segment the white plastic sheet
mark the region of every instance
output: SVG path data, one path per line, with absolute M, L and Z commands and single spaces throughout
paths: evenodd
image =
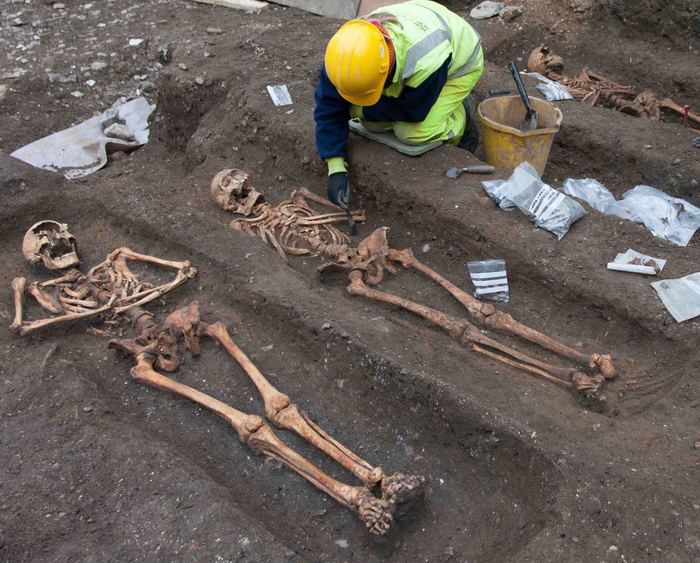
M 536 86 L 539 91 L 543 93 L 548 101 L 570 100 L 574 98 L 564 86 L 536 72 L 521 72 L 520 74 L 536 78 L 543 83 Z
M 524 213 L 539 227 L 556 234 L 559 241 L 567 233 L 571 225 L 585 214 L 583 207 L 573 199 L 543 183 L 535 169 L 529 163 L 525 162 L 517 167 L 509 179 L 502 183 L 496 181 L 482 182 L 484 188 L 492 199 L 497 202 L 502 209 L 509 210 L 517 207 Z
M 148 117 L 155 107 L 150 105 L 145 98 L 139 97 L 118 107 L 119 116 L 134 133 L 136 140 L 132 142 L 106 137 L 100 127 L 101 114 L 78 125 L 43 138 L 15 151 L 10 155 L 39 168 L 63 172 L 66 178 L 71 179 L 88 175 L 103 167 L 107 161 L 107 154 L 121 150 L 137 147 L 147 143 L 149 135 Z
M 700 272 L 698 272 L 679 279 L 666 280 L 655 282 L 651 284 L 657 292 L 663 303 L 677 322 L 681 322 L 691 319 L 700 315 Z
M 700 226 L 700 209 L 684 200 L 672 197 L 653 187 L 640 185 L 624 193 L 619 202 L 610 191 L 594 179 L 585 179 L 567 179 L 564 183 L 564 192 L 585 201 L 599 211 L 644 224 L 654 236 L 668 240 L 680 246 L 686 246 L 695 232 Z

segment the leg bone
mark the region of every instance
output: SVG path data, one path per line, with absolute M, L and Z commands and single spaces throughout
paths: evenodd
M 479 330 L 468 322 L 450 316 L 444 313 L 388 293 L 367 287 L 362 280 L 362 272 L 357 270 L 350 273 L 351 285 L 346 289 L 353 295 L 359 295 L 395 305 L 415 313 L 424 318 L 443 328 L 455 339 L 463 342 L 478 343 L 497 349 L 519 360 L 531 365 L 533 370 L 535 365 L 548 372 L 556 373 L 565 378 L 570 378 L 575 371 L 550 365 L 530 357 L 516 350 L 501 344 L 481 334 Z M 510 364 L 518 367 L 517 361 Z
M 13 279 L 11 286 L 13 290 L 14 296 L 15 316 L 13 322 L 9 328 L 14 332 L 20 332 L 22 327 L 23 310 L 22 312 L 23 304 L 23 296 L 26 286 L 26 278 L 22 277 L 18 277 Z
M 291 404 L 289 397 L 275 389 L 244 353 L 232 340 L 225 326 L 221 323 L 207 325 L 203 333 L 219 341 L 241 366 L 246 372 L 258 389 L 264 401 L 266 418 L 280 428 L 294 431 L 354 474 L 370 488 L 381 480 L 384 475 L 380 466 L 375 468 L 345 448 L 338 446 L 336 441 L 326 439 L 324 435 L 317 432 L 301 415 L 296 404 Z
M 476 321 L 489 327 L 506 331 L 524 338 L 556 353 L 590 367 L 597 367 L 602 374 L 608 379 L 614 378 L 615 373 L 611 357 L 607 355 L 594 354 L 590 356 L 569 347 L 547 336 L 516 321 L 509 315 L 496 311 L 491 304 L 482 304 L 472 296 L 463 291 L 436 272 L 416 259 L 409 249 L 401 251 L 390 250 L 388 260 L 400 262 L 405 268 L 413 267 L 442 286 L 458 300 L 470 313 Z
M 247 415 L 205 394 L 153 371 L 154 355 L 143 352 L 136 357 L 137 364 L 131 371 L 132 377 L 138 382 L 167 391 L 188 399 L 210 410 L 231 424 L 238 434 L 240 440 L 253 450 L 278 460 L 297 472 L 341 504 L 357 513 L 371 533 L 378 535 L 384 535 L 392 525 L 395 508 L 395 501 L 375 498 L 364 487 L 354 487 L 342 484 L 321 471 L 307 460 L 280 441 L 260 417 L 253 415 Z

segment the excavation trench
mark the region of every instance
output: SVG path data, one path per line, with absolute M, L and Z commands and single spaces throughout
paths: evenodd
M 187 505 L 194 494 L 213 506 L 228 505 L 263 539 L 269 533 L 275 542 L 311 560 L 344 558 L 349 545 L 355 559 L 378 560 L 392 554 L 396 561 L 432 560 L 451 552 L 479 561 L 504 561 L 519 551 L 543 529 L 560 482 L 550 461 L 508 427 L 474 409 L 470 397 L 423 370 L 415 371 L 394 360 L 398 347 L 389 353 L 345 331 L 343 323 L 333 321 L 330 330 L 321 326 L 332 306 L 333 293 L 311 291 L 304 276 L 287 269 L 283 278 L 275 261 L 264 258 L 268 249 L 251 239 L 229 235 L 228 227 L 193 216 L 221 241 L 211 245 L 192 244 L 178 238 L 171 226 L 155 223 L 157 205 L 115 204 L 108 199 L 82 206 L 70 227 L 78 239 L 83 264 L 94 265 L 115 247 L 122 246 L 173 259 L 188 259 L 200 269 L 198 277 L 148 307 L 162 321 L 167 313 L 197 298 L 202 304 L 203 319 L 227 323 L 234 339 L 272 383 L 287 394 L 321 426 L 361 456 L 389 472 L 406 471 L 426 476 L 426 504 L 413 520 L 401 523 L 388 543 L 375 545 L 354 516 L 280 464 L 251 454 L 222 420 L 186 401 L 129 381 L 132 358 L 106 349 L 106 339 L 85 333 L 88 322 L 53 328 L 21 341 L 14 362 L 31 367 L 49 341 L 60 344 L 60 353 L 42 376 L 44 384 L 23 398 L 48 408 L 42 395 L 52 396 L 51 419 L 70 418 L 82 396 L 97 404 L 98 416 L 80 438 L 62 431 L 53 438 L 47 452 L 34 454 L 35 462 L 79 443 L 96 444 L 66 465 L 66 476 L 88 462 L 97 478 L 80 486 L 98 507 L 103 525 L 96 532 L 98 540 L 109 541 L 112 527 L 126 527 L 119 509 L 123 501 L 110 505 L 124 491 L 150 491 L 135 460 L 145 451 L 156 450 L 159 476 L 173 484 L 154 493 Z M 183 364 L 173 377 L 248 413 L 263 414 L 261 398 L 243 371 L 220 347 L 205 341 L 202 356 L 195 359 L 182 349 Z M 52 198 L 31 197 L 29 202 L 16 202 L 3 222 L 2 235 L 5 240 L 21 240 L 23 229 L 17 215 L 31 207 L 37 214 L 52 208 Z M 335 478 L 355 485 L 351 476 L 290 432 L 276 431 L 283 440 Z M 115 466 L 104 457 L 101 437 L 113 434 L 121 443 L 109 457 L 129 460 Z M 23 535 L 19 519 L 8 526 L 10 553 L 21 549 Z M 149 266 L 134 270 L 145 282 L 162 283 L 169 274 Z M 238 269 L 230 269 L 230 257 L 248 250 L 262 257 L 262 262 L 241 260 Z M 13 275 L 25 269 L 12 249 L 3 256 Z M 213 540 L 205 533 L 188 532 L 196 546 Z M 28 318 L 43 316 L 38 306 L 26 298 Z M 130 518 L 143 519 L 150 501 L 139 510 L 130 505 Z M 199 491 L 182 482 L 181 469 L 192 476 Z M 90 541 L 78 536 L 75 546 L 90 552 Z M 247 287 L 249 277 L 267 279 L 266 284 Z M 169 218 L 180 228 L 185 216 L 174 212 Z M 349 317 L 348 324 L 356 329 L 361 319 Z M 71 206 L 74 196 L 68 194 L 63 204 Z M 38 270 L 31 277 L 50 277 Z M 3 332 L 2 340 L 18 338 Z
M 456 181 L 444 177 L 446 168 L 476 163 L 476 159 L 453 147 L 442 147 L 415 160 L 353 135 L 350 139 L 351 183 L 355 205 L 367 209 L 368 221 L 360 227 L 359 240 L 381 226 L 389 227 L 389 245 L 397 249 L 410 248 L 427 264 L 466 291 L 472 290 L 466 264 L 469 260 L 504 258 L 507 264 L 512 302 L 498 306 L 529 326 L 538 327 L 586 353 L 611 353 L 619 359 L 621 378 L 608 385 L 606 413 L 612 417 L 638 414 L 679 385 L 696 353 L 687 347 L 692 329 L 673 322 L 645 278 L 608 272 L 604 265 L 629 247 L 670 260 L 664 277 L 687 275 L 687 265 L 698 258 L 694 248 L 680 248 L 652 236 L 644 227 L 590 210 L 559 243 L 552 234 L 536 229 L 520 212 L 504 213 L 487 198 L 478 177 L 464 175 Z M 308 83 L 294 84 L 301 107 L 290 113 L 282 108 L 269 109 L 263 82 L 252 77 L 244 86 L 232 85 L 225 102 L 213 103 L 201 120 L 184 153 L 196 195 L 187 203 L 222 224 L 233 218 L 212 206 L 206 188 L 211 179 L 221 168 L 238 167 L 250 175 L 252 184 L 274 204 L 286 199 L 297 187 L 308 187 L 322 195 L 326 180 L 324 166 L 317 161 L 310 110 L 304 96 L 312 97 Z M 601 108 L 592 112 L 581 104 L 565 106 L 565 126 L 554 145 L 545 179 L 559 187 L 565 177 L 593 176 L 608 184 L 617 195 L 639 183 L 655 184 L 682 198 L 693 181 L 698 164 L 688 163 L 682 169 L 658 157 L 640 157 L 636 141 L 654 126 L 662 127 L 658 139 L 672 139 L 677 134 L 671 125 L 647 122 Z M 411 271 L 387 279 L 380 288 L 462 318 L 465 313 L 452 297 Z M 389 318 L 395 328 L 409 326 L 414 333 L 424 326 L 432 343 L 439 331 L 408 313 L 386 306 L 371 305 L 375 317 Z M 315 269 L 323 259 L 291 259 L 291 266 L 315 286 L 319 283 Z M 181 126 L 187 115 L 164 111 L 157 126 L 160 137 Z M 492 67 L 478 87 L 477 98 L 500 82 L 499 70 Z M 348 303 L 355 302 L 341 290 L 346 284 L 344 276 L 333 277 L 325 286 Z M 526 351 L 556 364 L 557 358 L 525 346 Z M 163 95 L 187 98 L 189 90 L 183 88 Z M 662 347 L 657 346 L 659 332 L 671 341 Z M 521 342 L 506 338 L 508 345 L 522 346 Z M 631 170 L 622 180 L 619 169 Z M 654 177 L 668 181 L 666 186 L 655 182 Z

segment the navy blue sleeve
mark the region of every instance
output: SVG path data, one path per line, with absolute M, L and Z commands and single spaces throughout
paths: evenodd
M 316 105 L 314 112 L 314 119 L 316 123 L 315 133 L 317 149 L 321 158 L 326 159 L 336 157 L 347 157 L 346 145 L 349 137 L 349 127 L 348 122 L 350 118 L 349 109 L 350 103 L 343 98 L 329 79 L 322 65 L 320 73 L 320 78 L 314 94 Z
M 398 98 L 383 96 L 375 105 L 363 108 L 363 118 L 369 121 L 380 122 L 410 122 L 414 123 L 423 122 L 437 100 L 446 82 L 450 63 L 452 59 L 451 54 L 440 68 L 432 74 L 416 88 L 404 87 Z

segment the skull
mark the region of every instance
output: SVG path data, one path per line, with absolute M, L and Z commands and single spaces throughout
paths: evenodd
M 32 264 L 38 264 L 42 262 L 48 269 L 56 270 L 78 265 L 79 261 L 76 251 L 76 242 L 72 234 L 68 232 L 66 224 L 62 224 L 52 220 L 45 220 L 37 223 L 28 230 L 24 237 L 22 250 L 27 260 Z
M 543 44 L 533 50 L 528 59 L 527 68 L 529 72 L 536 72 L 546 76 L 547 72 L 552 71 L 558 73 L 562 72 L 564 65 L 564 61 L 560 56 L 553 54 L 550 48 Z
M 264 202 L 264 195 L 252 188 L 248 182 L 249 176 L 240 170 L 236 169 L 225 169 L 218 173 L 214 178 L 211 184 L 211 192 L 212 200 L 223 209 L 229 211 L 247 216 L 251 214 L 256 204 Z

